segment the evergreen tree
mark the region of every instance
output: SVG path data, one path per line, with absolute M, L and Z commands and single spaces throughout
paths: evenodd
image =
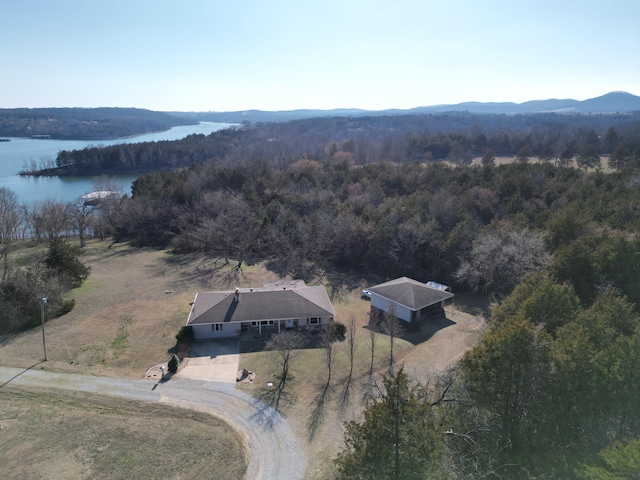
M 346 423 L 345 447 L 336 460 L 340 479 L 397 479 L 443 478 L 444 474 L 441 464 L 443 442 L 441 434 L 437 432 L 431 405 L 423 396 L 419 395 L 417 388 L 400 367 L 396 374 L 390 374 L 384 378 L 386 393 L 383 399 L 371 404 L 365 411 L 364 421 L 360 423 L 353 421 Z
M 58 277 L 62 282 L 67 284 L 73 288 L 79 287 L 88 276 L 90 272 L 90 268 L 83 264 L 80 259 L 82 252 L 80 247 L 71 244 L 59 237 L 55 237 L 50 240 L 48 254 L 45 260 L 45 264 L 48 270 Z
M 640 478 L 640 436 L 626 443 L 617 443 L 610 446 L 599 453 L 600 460 L 599 464 L 582 465 L 577 474 L 579 479 L 584 480 L 609 480 L 636 479 Z

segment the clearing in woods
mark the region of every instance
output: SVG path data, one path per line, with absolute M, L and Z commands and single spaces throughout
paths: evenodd
M 246 265 L 241 272 L 234 269 L 235 263 L 198 255 L 176 255 L 160 250 L 131 248 L 126 244 L 90 241 L 84 261 L 91 267 L 91 275 L 82 287 L 72 292 L 77 304 L 69 314 L 46 323 L 48 361 L 43 367 L 56 371 L 140 379 L 150 367 L 167 361 L 169 352 L 176 346 L 175 335 L 185 323 L 193 297 L 197 291 L 259 286 L 278 277 L 262 264 Z M 331 273 L 321 280 L 330 294 L 336 313 L 336 320 L 346 324 L 354 316 L 356 326 L 355 359 L 352 380 L 348 383 L 349 359 L 346 340 L 333 345 L 332 378 L 327 384 L 326 352 L 315 338 L 311 347 L 295 352 L 291 365 L 291 378 L 281 399 L 280 407 L 307 453 L 309 462 L 306 479 L 326 478 L 332 470 L 332 460 L 342 445 L 343 421 L 360 419 L 369 364 L 371 335 L 367 327 L 370 303 L 360 298 L 360 289 L 388 279 L 359 278 L 353 274 Z M 394 359 L 417 380 L 424 381 L 445 370 L 478 342 L 484 332 L 486 304 L 473 296 L 458 295 L 446 310 L 447 318 L 424 326 L 417 332 L 405 332 L 394 342 Z M 239 367 L 256 373 L 256 381 L 237 387 L 268 402 L 272 392 L 267 386 L 278 370 L 273 353 L 260 351 L 263 340 L 258 339 L 241 348 Z M 37 328 L 17 335 L 0 338 L 0 365 L 29 368 L 43 359 L 41 330 Z M 387 335 L 375 333 L 375 369 L 377 378 L 387 371 L 390 345 Z M 37 396 L 25 396 L 20 404 L 34 403 L 34 409 L 52 402 Z M 189 416 L 176 410 L 176 419 Z M 23 256 L 30 254 L 28 249 L 16 253 Z M 0 396 L 7 398 L 5 387 L 0 390 Z M 64 478 L 81 478 L 83 472 Z M 118 423 L 114 417 L 113 429 L 118 431 Z M 25 441 L 24 450 L 30 450 L 29 442 Z M 40 461 L 51 461 L 52 456 L 48 456 Z M 149 455 L 149 463 L 158 460 Z

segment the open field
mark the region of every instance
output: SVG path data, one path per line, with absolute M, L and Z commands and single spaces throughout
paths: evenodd
M 194 255 L 174 256 L 164 251 L 132 249 L 125 244 L 91 241 L 88 246 L 85 261 L 93 269 L 88 281 L 73 293 L 76 300 L 76 308 L 65 316 L 47 323 L 48 362 L 36 367 L 59 371 L 116 377 L 141 378 L 150 367 L 167 361 L 168 354 L 175 346 L 175 335 L 186 320 L 190 304 L 196 291 L 261 285 L 265 281 L 278 278 L 261 264 L 246 266 L 241 273 L 232 271 L 234 265 Z M 306 479 L 326 479 L 332 471 L 332 459 L 342 446 L 343 421 L 361 418 L 365 386 L 371 353 L 371 336 L 375 339 L 375 373 L 377 380 L 387 370 L 389 361 L 389 338 L 385 335 L 370 332 L 367 328 L 369 303 L 359 297 L 360 289 L 385 279 L 362 279 L 353 274 L 334 273 L 321 280 L 330 293 L 338 321 L 348 324 L 352 316 L 356 321 L 356 349 L 353 375 L 350 388 L 346 389 L 349 366 L 346 341 L 334 343 L 334 359 L 331 382 L 327 384 L 327 368 L 324 351 L 321 347 L 303 349 L 295 353 L 291 367 L 292 378 L 287 384 L 280 407 L 307 453 L 308 467 Z M 423 382 L 446 369 L 479 340 L 484 330 L 483 312 L 488 308 L 478 298 L 456 296 L 456 303 L 446 308 L 447 318 L 424 327 L 418 332 L 407 332 L 395 340 L 394 351 L 395 365 L 403 365 L 413 378 Z M 28 368 L 42 360 L 42 331 L 37 328 L 25 333 L 0 339 L 0 365 Z M 247 393 L 269 401 L 272 391 L 266 386 L 278 369 L 271 352 L 245 352 L 240 355 L 239 368 L 246 368 L 256 373 L 256 381 L 238 387 Z M 32 397 L 26 396 L 23 404 L 27 405 Z M 43 402 L 33 397 L 36 406 Z
M 600 165 L 596 168 L 606 173 L 613 171 L 613 170 L 609 165 L 609 155 L 600 155 Z M 518 161 L 517 157 L 505 156 L 495 157 L 495 165 L 501 165 L 513 163 L 517 163 Z M 477 157 L 472 160 L 471 165 L 478 166 L 482 164 L 482 157 Z M 529 163 L 541 163 L 538 157 L 533 156 L 529 158 Z M 571 162 L 570 166 L 577 169 L 580 168 L 575 158 Z M 555 166 L 556 162 L 553 159 L 550 163 Z M 452 162 L 451 165 L 455 165 Z
M 55 479 L 100 478 L 120 479 L 163 478 L 182 479 L 211 478 L 213 464 L 216 478 L 239 479 L 244 477 L 247 463 L 241 438 L 222 421 L 210 415 L 172 407 L 158 403 L 143 403 L 103 396 L 55 391 L 44 392 L 19 389 L 6 385 L 0 391 L 0 427 L 2 442 L 0 461 L 4 478 L 40 478 Z

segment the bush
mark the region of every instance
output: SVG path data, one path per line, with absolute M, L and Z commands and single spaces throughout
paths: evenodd
M 55 311 L 53 315 L 54 318 L 56 318 L 66 314 L 67 313 L 71 312 L 75 306 L 75 299 L 71 299 L 67 300 L 63 300 L 59 305 Z
M 194 339 L 193 327 L 189 326 L 183 326 L 180 330 L 175 336 L 176 339 L 178 343 L 184 342 L 188 343 L 192 343 Z
M 173 374 L 177 373 L 178 368 L 179 364 L 179 360 L 177 356 L 173 354 L 170 359 L 168 363 L 168 369 L 169 373 Z
M 333 321 L 327 328 L 327 335 L 331 342 L 344 338 L 347 329 L 345 325 L 339 322 Z
M 72 245 L 61 238 L 57 237 L 50 240 L 48 255 L 45 260 L 45 265 L 50 272 L 58 276 L 59 279 L 66 281 L 70 288 L 79 288 L 88 277 L 91 269 L 81 262 L 82 251 L 79 246 Z

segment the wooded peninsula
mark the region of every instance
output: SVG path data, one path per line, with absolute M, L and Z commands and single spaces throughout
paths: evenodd
M 17 109 L 0 109 L 0 137 L 16 137 L 88 140 L 100 140 L 127 137 L 147 133 L 167 130 L 174 126 L 198 124 L 196 120 L 170 114 L 141 109 L 128 108 L 19 108 Z

